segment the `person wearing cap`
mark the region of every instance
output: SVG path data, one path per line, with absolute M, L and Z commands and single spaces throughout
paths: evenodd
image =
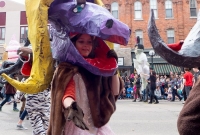
M 2 107 L 4 106 L 7 101 L 9 101 L 9 100 L 11 96 L 14 100 L 13 105 L 13 111 L 18 112 L 19 111 L 17 107 L 17 103 L 14 96 L 15 96 L 17 90 L 15 89 L 17 88 L 15 88 L 9 83 L 5 81 L 6 82 L 1 82 L 4 83 L 5 83 L 5 98 L 0 104 L 0 111 L 2 111 Z M 10 75 L 12 76 L 11 77 L 16 80 L 18 79 L 17 76 L 17 74 L 15 73 Z

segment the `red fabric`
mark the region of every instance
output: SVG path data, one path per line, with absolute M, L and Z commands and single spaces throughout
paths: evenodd
M 70 97 L 75 100 L 75 83 L 73 79 L 72 77 L 68 84 L 65 90 L 64 95 L 62 101 L 63 103 L 64 101 L 64 99 L 68 97 Z
M 30 76 L 31 69 L 32 67 L 32 63 L 30 61 L 29 59 L 29 61 L 24 63 L 21 69 L 21 74 L 25 76 Z M 22 57 L 27 61 L 29 58 L 25 56 Z
M 5 83 L 5 94 L 16 94 L 16 90 L 11 84 L 7 83 L 6 85 Z
M 94 53 L 95 51 L 95 58 L 86 58 L 85 60 L 90 64 L 96 67 L 97 67 L 100 72 L 108 73 L 112 73 L 114 74 L 118 66 L 117 63 L 118 62 L 114 59 L 116 58 L 107 58 L 107 54 L 110 49 L 107 45 L 101 38 L 97 37 L 94 39 L 96 40 L 98 44 L 95 48 Z M 78 34 L 77 32 L 70 32 L 69 36 L 71 37 L 69 38 L 72 38 Z
M 184 79 L 186 80 L 184 85 L 187 86 L 192 86 L 193 84 L 193 80 L 192 82 L 193 76 L 191 72 L 186 72 L 184 75 Z
M 183 42 L 179 41 L 181 42 L 170 44 L 168 44 L 168 47 L 175 51 L 179 51 L 181 49 Z
M 30 74 L 32 66 L 31 62 L 26 62 L 25 64 L 24 62 L 22 69 L 21 70 L 21 74 L 25 76 L 30 76 Z
M 116 58 L 107 58 L 107 54 L 110 49 L 106 44 L 104 41 L 97 37 L 96 38 L 97 42 L 98 40 L 98 45 L 95 50 L 95 58 L 91 59 L 92 58 L 86 58 L 86 61 L 92 65 L 96 67 L 102 72 L 106 73 L 107 71 L 108 73 L 112 72 L 114 73 L 115 72 L 117 67 L 117 63 L 115 59 Z
M 107 54 L 110 49 L 107 45 L 101 38 L 97 37 L 95 37 L 95 41 L 96 40 L 98 44 L 95 48 L 94 53 L 95 51 L 95 58 L 86 58 L 85 60 L 90 64 L 98 68 L 100 72 L 108 73 L 112 73 L 113 73 L 113 75 L 116 70 L 118 65 L 117 66 L 117 61 L 113 58 L 107 58 Z M 69 35 L 70 38 L 72 38 L 78 34 L 80 33 L 74 32 L 70 32 Z M 118 39 L 114 39 L 117 40 L 121 40 L 120 38 L 116 38 Z M 115 37 L 114 35 L 113 39 Z M 109 37 L 110 38 L 113 36 Z

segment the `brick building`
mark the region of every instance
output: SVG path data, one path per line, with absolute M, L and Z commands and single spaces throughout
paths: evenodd
M 149 39 L 148 34 L 147 27 L 150 14 L 150 9 L 154 9 L 154 12 L 156 20 L 156 24 L 159 31 L 160 36 L 161 36 L 165 43 L 172 43 L 177 42 L 180 40 L 184 40 L 191 29 L 197 20 L 197 13 L 200 6 L 200 0 L 103 0 L 104 3 L 107 9 L 112 13 L 114 17 L 125 23 L 129 26 L 132 31 L 131 39 L 128 44 L 127 48 L 131 48 L 132 57 L 134 57 L 133 49 L 135 44 L 135 37 L 140 36 L 142 42 L 145 48 L 145 52 L 150 60 L 150 58 L 148 55 L 148 51 L 152 49 Z M 158 56 L 156 56 L 153 62 L 163 66 L 156 65 L 156 67 L 161 67 L 157 70 L 161 70 L 167 66 L 166 71 L 158 71 L 161 72 L 169 72 L 170 69 L 175 71 L 178 69 L 168 64 L 163 59 Z M 124 48 L 122 45 L 120 49 Z
M 151 48 L 150 42 L 148 37 L 147 28 L 150 13 L 150 9 L 154 9 L 154 11 L 156 18 L 156 23 L 157 27 L 159 30 L 160 35 L 165 42 L 167 43 L 171 43 L 176 42 L 180 40 L 184 40 L 192 27 L 196 23 L 197 19 L 197 12 L 200 6 L 200 0 L 103 0 L 106 6 L 116 18 L 128 25 L 131 28 L 132 32 L 131 39 L 128 45 L 130 45 L 127 47 L 134 47 L 135 43 L 135 37 L 139 35 L 143 42 L 145 46 L 145 48 Z

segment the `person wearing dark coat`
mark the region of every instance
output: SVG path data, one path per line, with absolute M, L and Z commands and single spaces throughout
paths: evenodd
M 8 102 L 11 96 L 14 100 L 13 105 L 13 111 L 14 111 L 18 112 L 19 110 L 17 108 L 17 104 L 14 97 L 16 93 L 16 89 L 10 84 L 11 83 L 5 82 L 5 95 L 6 95 L 4 100 L 0 103 L 0 111 L 2 111 L 2 108 L 6 102 Z M 15 73 L 12 77 L 12 78 L 17 79 L 16 76 L 16 75 Z
M 154 69 L 152 68 L 150 68 L 150 79 L 149 77 L 150 85 L 150 100 L 149 104 L 153 104 L 152 103 L 154 97 L 156 101 L 154 104 L 158 104 L 159 103 L 157 98 L 154 93 L 154 92 L 156 88 L 156 72 L 152 70 Z

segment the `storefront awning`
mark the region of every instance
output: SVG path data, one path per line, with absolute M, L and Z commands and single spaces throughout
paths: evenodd
M 154 70 L 157 74 L 162 75 L 169 75 L 171 71 L 175 73 L 180 73 L 181 72 L 181 68 L 179 67 L 174 66 L 169 64 L 154 64 Z

